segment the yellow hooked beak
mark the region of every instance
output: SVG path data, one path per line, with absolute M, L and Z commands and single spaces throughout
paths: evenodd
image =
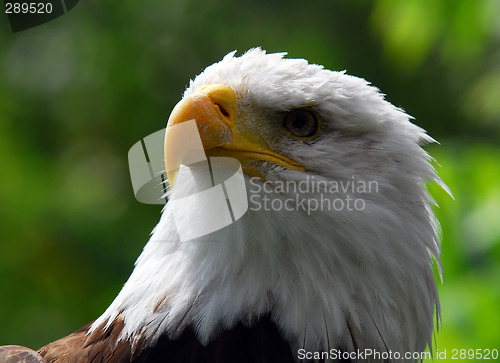
M 168 132 L 171 127 L 190 120 L 195 120 L 205 152 L 209 156 L 222 156 L 231 157 L 239 160 L 244 172 L 252 176 L 262 176 L 256 168 L 257 164 L 255 161 L 265 161 L 294 170 L 305 170 L 300 164 L 282 155 L 272 152 L 265 146 L 265 142 L 249 132 L 244 130 L 236 123 L 237 107 L 237 100 L 234 92 L 229 86 L 218 84 L 211 84 L 199 88 L 178 103 L 173 110 L 168 121 L 165 139 L 165 158 L 166 164 L 176 148 L 186 140 L 175 139 L 175 135 Z M 174 184 L 178 166 L 173 171 L 170 163 L 171 168 L 167 167 L 167 177 L 171 186 Z

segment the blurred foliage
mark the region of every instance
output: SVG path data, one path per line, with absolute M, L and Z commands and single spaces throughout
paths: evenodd
M 291 57 L 298 57 L 368 79 L 383 91 L 391 102 L 403 108 L 442 145 L 432 145 L 427 148 L 440 165 L 437 170 L 454 194 L 455 201 L 436 186 L 429 186 L 440 207 L 436 209 L 443 231 L 442 247 L 446 281 L 441 287 L 443 325 L 437 335 L 438 349 L 469 348 L 500 348 L 500 2 L 496 0 L 418 0 L 262 1 L 244 2 L 188 0 L 114 1 L 102 2 L 86 0 L 66 15 L 42 26 L 13 34 L 5 16 L 0 18 L 0 223 L 0 344 L 20 344 L 36 348 L 71 332 L 99 316 L 123 285 L 159 216 L 160 206 L 139 205 L 134 198 L 128 176 L 127 151 L 137 140 L 163 127 L 171 110 L 191 78 L 230 51 L 260 46 L 270 52 L 287 51 Z

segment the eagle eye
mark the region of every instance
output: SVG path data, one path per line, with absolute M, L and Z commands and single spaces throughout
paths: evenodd
M 306 109 L 296 109 L 289 112 L 285 115 L 283 123 L 283 127 L 287 130 L 293 135 L 300 138 L 309 138 L 314 136 L 318 133 L 319 127 L 319 121 L 315 113 L 310 110 Z

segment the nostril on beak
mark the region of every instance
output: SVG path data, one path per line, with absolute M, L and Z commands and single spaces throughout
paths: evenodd
M 226 108 L 222 105 L 218 103 L 214 104 L 218 107 L 223 116 L 228 117 L 230 116 L 230 114 Z

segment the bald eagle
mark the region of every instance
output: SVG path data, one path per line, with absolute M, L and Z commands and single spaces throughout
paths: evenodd
M 233 52 L 207 68 L 192 81 L 168 120 L 165 147 L 165 159 L 186 141 L 169 137 L 168 129 L 194 120 L 207 158 L 229 158 L 238 160 L 248 193 L 244 214 L 217 230 L 186 241 L 180 238 L 179 228 L 194 228 L 203 222 L 196 210 L 183 211 L 187 204 L 168 202 L 130 277 L 114 301 L 97 320 L 72 334 L 39 349 L 32 361 L 63 362 L 234 362 L 418 361 L 416 354 L 430 346 L 434 330 L 434 315 L 439 325 L 440 309 L 433 265 L 442 271 L 436 221 L 425 184 L 433 181 L 445 187 L 431 164 L 431 158 L 420 146 L 434 141 L 424 130 L 410 122 L 411 117 L 387 101 L 379 91 L 363 79 L 327 69 L 300 59 L 290 59 L 255 48 L 238 57 Z M 196 167 L 187 168 L 191 182 L 182 182 L 179 170 L 167 171 L 171 187 L 167 194 L 170 201 L 188 194 L 197 180 Z M 20 348 L 3 347 L 0 354 L 5 357 L 28 353 Z M 214 204 L 210 212 L 216 217 L 221 213 Z M 188 216 L 176 222 L 179 212 Z

